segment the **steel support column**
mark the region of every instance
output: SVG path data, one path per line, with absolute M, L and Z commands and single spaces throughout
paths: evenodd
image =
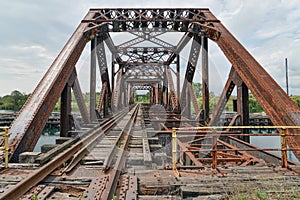
M 95 111 L 96 101 L 96 41 L 97 40 L 93 39 L 91 41 L 91 51 L 90 76 L 90 120 L 93 121 L 91 122 L 96 121 L 96 115 Z
M 117 74 L 116 84 L 113 92 L 113 111 L 118 111 L 120 106 L 119 105 L 121 93 L 122 74 L 122 70 L 121 65 Z
M 174 84 L 172 76 L 170 67 L 168 66 L 166 66 L 166 78 L 167 78 L 170 97 L 169 101 L 171 105 L 169 105 L 169 107 L 171 106 L 173 111 L 176 112 L 180 112 L 179 104 L 178 99 L 176 96 L 175 91 Z
M 194 108 L 194 110 L 196 114 L 196 116 L 199 116 L 200 112 L 201 112 L 199 107 L 197 99 L 193 89 L 192 85 L 189 84 L 188 87 L 189 94 L 188 95 L 190 98 Z
M 115 79 L 115 65 L 114 56 L 112 53 L 112 57 L 111 70 L 111 80 L 112 78 L 111 83 L 111 90 L 114 91 Z
M 187 86 L 188 84 L 192 84 L 194 75 L 196 68 L 200 52 L 201 44 L 201 38 L 198 34 L 194 34 L 194 38 L 193 39 L 188 62 L 186 70 L 185 77 L 182 89 L 181 96 L 180 106 L 183 111 L 185 111 L 181 114 L 187 114 L 189 117 L 190 115 L 190 99 L 188 96 L 188 90 Z
M 241 125 L 244 126 L 248 126 L 249 124 L 249 95 L 248 88 L 245 84 L 244 82 L 239 86 L 237 86 L 237 111 L 240 115 L 241 121 Z M 240 139 L 242 139 L 244 141 L 249 143 L 250 141 L 250 137 L 248 136 L 241 136 Z M 245 129 L 244 128 L 243 133 L 249 133 L 249 129 Z
M 84 100 L 78 79 L 77 77 L 76 77 L 72 87 L 75 98 L 79 109 L 84 123 L 90 123 L 90 119 L 87 107 Z
M 204 113 L 203 120 L 206 121 L 209 119 L 209 76 L 208 71 L 209 73 L 208 64 L 208 40 L 206 36 L 204 35 L 201 36 L 202 46 L 201 50 L 202 52 L 202 102 Z
M 176 76 L 177 92 L 177 97 L 179 101 L 180 98 L 180 57 L 178 53 L 176 61 Z
M 159 84 L 158 83 L 154 85 L 155 97 L 155 104 L 159 104 L 159 88 L 158 90 L 159 85 L 158 87 Z
M 67 82 L 66 86 L 65 86 L 61 96 L 60 113 L 60 136 L 63 137 L 68 137 L 68 132 L 71 130 L 72 126 L 71 106 L 71 87 Z
M 104 103 L 103 113 L 103 117 L 107 117 L 109 115 L 109 111 L 111 108 L 111 93 L 110 82 L 109 78 L 107 62 L 105 49 L 104 42 L 104 36 L 106 35 L 105 32 L 101 32 L 96 38 L 96 45 L 97 43 L 96 49 L 96 53 L 101 79 L 102 84 L 106 83 L 106 89 L 103 97 Z
M 189 94 L 190 94 L 189 91 L 188 87 L 191 87 L 191 85 L 191 83 L 188 83 L 188 85 L 190 85 L 190 86 L 188 86 L 187 86 L 185 91 L 186 103 L 186 107 L 185 114 L 190 120 L 191 116 L 191 98 Z
M 222 113 L 229 98 L 230 97 L 235 86 L 235 84 L 232 79 L 233 76 L 235 72 L 233 68 L 232 68 L 229 75 L 228 79 L 225 85 L 219 100 L 215 108 L 214 109 L 213 114 L 209 123 L 210 126 L 221 125 L 223 125 L 219 120 Z

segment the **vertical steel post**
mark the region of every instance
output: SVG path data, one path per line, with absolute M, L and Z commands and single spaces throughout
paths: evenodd
M 288 73 L 288 60 L 289 59 L 285 58 L 285 62 L 286 74 L 286 92 L 289 97 L 289 88 Z
M 172 168 L 173 170 L 177 170 L 176 166 L 177 160 L 176 155 L 177 151 L 176 136 L 176 128 L 173 127 L 172 130 Z
M 282 168 L 286 168 L 288 167 L 287 156 L 287 149 L 286 134 L 286 129 L 284 128 L 283 127 L 280 131 L 281 139 L 281 147 L 282 163 Z
M 155 104 L 159 104 L 159 96 L 158 83 L 156 83 L 154 87 L 155 89 Z
M 9 134 L 8 132 L 9 128 L 5 128 L 5 137 L 4 135 L 5 139 L 4 137 L 5 141 L 5 168 L 8 168 L 9 152 Z
M 164 66 L 163 71 L 164 69 L 163 74 L 163 78 L 164 76 L 163 81 L 162 92 L 163 104 L 165 108 L 167 108 L 166 105 L 167 107 L 168 101 L 167 97 L 168 93 L 167 90 L 168 84 L 166 72 L 166 66 Z
M 209 79 L 208 60 L 208 38 L 204 35 L 202 35 L 201 37 L 202 47 L 201 45 L 202 57 L 202 102 L 204 113 L 204 121 L 207 121 L 209 118 Z
M 189 95 L 189 91 L 187 86 L 185 93 L 186 91 L 186 96 L 185 94 L 186 98 L 186 114 L 189 119 L 191 118 L 191 96 Z M 186 83 L 189 84 L 193 84 L 191 83 Z
M 115 67 L 114 54 L 112 54 L 112 61 L 111 65 L 112 63 L 111 74 L 111 78 L 112 76 L 111 81 L 111 89 L 113 94 L 114 89 L 115 75 Z
M 90 76 L 90 120 L 93 121 L 91 122 L 96 121 L 96 115 L 95 111 L 96 101 L 96 41 L 97 40 L 93 39 L 91 41 L 91 51 Z
M 215 169 L 216 169 L 217 165 L 217 141 L 216 130 L 213 131 L 212 140 L 212 168 Z
M 241 85 L 237 86 L 237 111 L 240 115 L 241 119 L 241 125 L 244 126 L 248 126 L 249 124 L 249 92 L 248 88 L 244 82 Z M 250 141 L 250 137 L 248 136 L 241 136 L 240 139 L 242 139 L 244 141 L 249 143 Z M 243 129 L 243 133 L 247 134 L 249 133 L 249 129 Z
M 72 128 L 71 109 L 71 85 L 70 87 L 68 83 L 65 86 L 61 95 L 61 99 L 60 116 L 60 136 L 63 137 L 68 137 L 68 133 L 71 129 Z
M 177 82 L 176 80 L 177 86 L 177 97 L 179 101 L 180 99 L 180 57 L 178 53 L 176 61 L 176 70 L 177 68 L 176 72 L 177 71 L 176 76 Z

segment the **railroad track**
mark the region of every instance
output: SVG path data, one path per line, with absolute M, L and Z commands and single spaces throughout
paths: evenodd
M 92 163 L 95 165 L 99 165 L 103 172 L 99 177 L 94 177 L 88 189 L 83 192 L 82 199 L 111 199 L 118 194 L 122 194 L 122 192 L 116 192 L 118 180 L 120 179 L 121 172 L 124 167 L 126 159 L 125 154 L 127 148 L 131 137 L 131 133 L 136 119 L 139 108 L 138 104 L 129 110 L 125 110 L 117 115 L 106 121 L 99 126 L 89 131 L 89 134 L 84 135 L 82 139 L 77 139 L 78 141 L 64 151 L 53 158 L 34 172 L 30 174 L 24 179 L 0 195 L 0 199 L 7 200 L 23 198 L 26 193 L 30 190 L 35 191 L 39 187 L 39 183 L 52 173 L 55 171 L 59 171 L 58 175 L 62 176 L 65 174 L 69 174 L 78 167 L 83 159 L 90 154 L 93 154 L 94 148 L 97 149 L 98 143 L 101 147 L 101 142 L 110 141 L 109 150 L 102 163 L 100 158 L 97 162 Z M 90 187 L 94 187 L 95 182 L 101 182 L 103 186 L 95 190 Z M 118 127 L 125 127 L 121 129 Z
M 217 171 L 211 168 L 210 162 L 194 154 L 192 148 L 186 154 L 179 157 L 184 158 L 186 163 L 178 164 L 179 178 L 171 169 L 172 164 L 170 139 L 170 126 L 174 126 L 176 121 L 170 121 L 170 114 L 167 121 L 158 123 L 157 117 L 162 119 L 166 116 L 165 112 L 157 113 L 158 109 L 154 111 L 145 106 L 136 105 L 117 114 L 97 124 L 89 124 L 81 131 L 77 131 L 79 135 L 67 141 L 35 159 L 36 163 L 39 163 L 38 169 L 23 163 L 22 165 L 28 168 L 22 169 L 11 167 L 0 172 L 0 185 L 4 191 L 0 191 L 0 199 L 59 199 L 80 200 L 97 199 L 139 199 L 143 200 L 172 199 L 189 199 L 196 196 L 203 200 L 207 196 L 213 199 L 224 192 L 219 183 L 225 180 L 224 184 L 235 183 L 229 187 L 225 187 L 224 199 L 232 189 L 236 185 L 249 184 L 249 173 L 264 179 L 268 176 L 268 183 L 273 183 L 271 179 L 277 176 L 280 181 L 290 178 L 290 182 L 284 183 L 286 188 L 292 188 L 299 185 L 299 175 L 287 169 L 264 166 L 246 166 L 246 168 L 229 164 L 224 167 L 218 165 Z M 219 180 L 207 183 L 216 172 L 223 177 Z M 183 146 L 182 149 L 188 148 L 189 143 L 182 141 L 179 145 Z M 163 130 L 152 128 L 158 125 L 165 129 L 164 131 L 169 133 L 162 133 Z M 285 194 L 289 200 L 289 190 Z M 287 177 L 281 179 L 286 173 Z M 188 127 L 188 122 L 183 123 Z M 196 148 L 197 143 L 192 147 Z M 279 181 L 278 185 L 283 184 Z M 244 175 L 247 170 L 247 176 Z

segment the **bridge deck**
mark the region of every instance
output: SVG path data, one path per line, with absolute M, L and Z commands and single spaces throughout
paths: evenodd
M 0 195 L 0 199 L 13 199 L 21 197 L 25 199 L 31 199 L 35 196 L 42 199 L 103 199 L 185 199 L 192 198 L 196 199 L 213 198 L 235 198 L 239 195 L 266 195 L 270 198 L 275 198 L 279 195 L 286 198 L 299 198 L 300 194 L 297 188 L 300 182 L 300 167 L 289 161 L 289 168 L 282 168 L 280 158 L 275 157 L 264 160 L 245 153 L 222 157 L 220 156 L 231 153 L 229 147 L 222 152 L 222 141 L 218 143 L 220 150 L 218 158 L 220 161 L 214 170 L 211 161 L 211 151 L 208 151 L 206 156 L 199 156 L 190 149 L 190 154 L 179 153 L 177 167 L 180 177 L 172 169 L 170 134 L 156 134 L 155 127 L 157 120 L 151 125 L 151 116 L 155 116 L 146 106 L 126 110 L 111 118 L 97 124 L 86 125 L 82 130 L 75 133 L 79 137 L 70 138 L 50 151 L 38 155 L 29 163 L 9 164 L 10 168 L 0 171 L 0 180 L 3 190 Z M 188 144 L 195 139 L 195 135 L 188 140 L 178 144 L 179 146 Z M 209 143 L 202 143 L 202 148 L 207 149 Z M 199 163 L 193 161 L 197 158 Z

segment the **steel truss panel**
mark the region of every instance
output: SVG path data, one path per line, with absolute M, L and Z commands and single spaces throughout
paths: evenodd
M 170 67 L 165 68 L 167 69 L 166 72 L 166 76 L 168 81 L 170 99 L 169 99 L 171 103 L 172 109 L 172 111 L 176 112 L 180 112 L 180 108 L 178 99 L 175 92 L 174 84 L 171 72 Z
M 94 19 L 90 20 L 83 20 L 83 22 L 92 23 L 96 25 L 105 22 L 109 24 L 109 31 L 119 32 L 120 31 L 129 31 L 139 29 L 155 28 L 186 32 L 191 24 L 197 22 L 205 26 L 209 26 L 211 22 L 219 21 L 217 20 L 207 20 L 203 12 L 209 9 L 154 9 L 150 8 L 140 9 L 118 9 L 110 8 L 108 9 L 91 9 L 90 11 L 95 13 Z
M 184 109 L 189 103 L 186 99 L 187 97 L 187 91 L 188 91 L 187 87 L 188 84 L 192 84 L 193 79 L 199 56 L 200 52 L 201 44 L 201 38 L 198 34 L 194 34 L 194 36 L 191 48 L 188 62 L 185 75 L 184 81 L 182 89 L 180 105 L 181 105 L 181 109 L 187 110 L 188 112 L 189 108 Z

